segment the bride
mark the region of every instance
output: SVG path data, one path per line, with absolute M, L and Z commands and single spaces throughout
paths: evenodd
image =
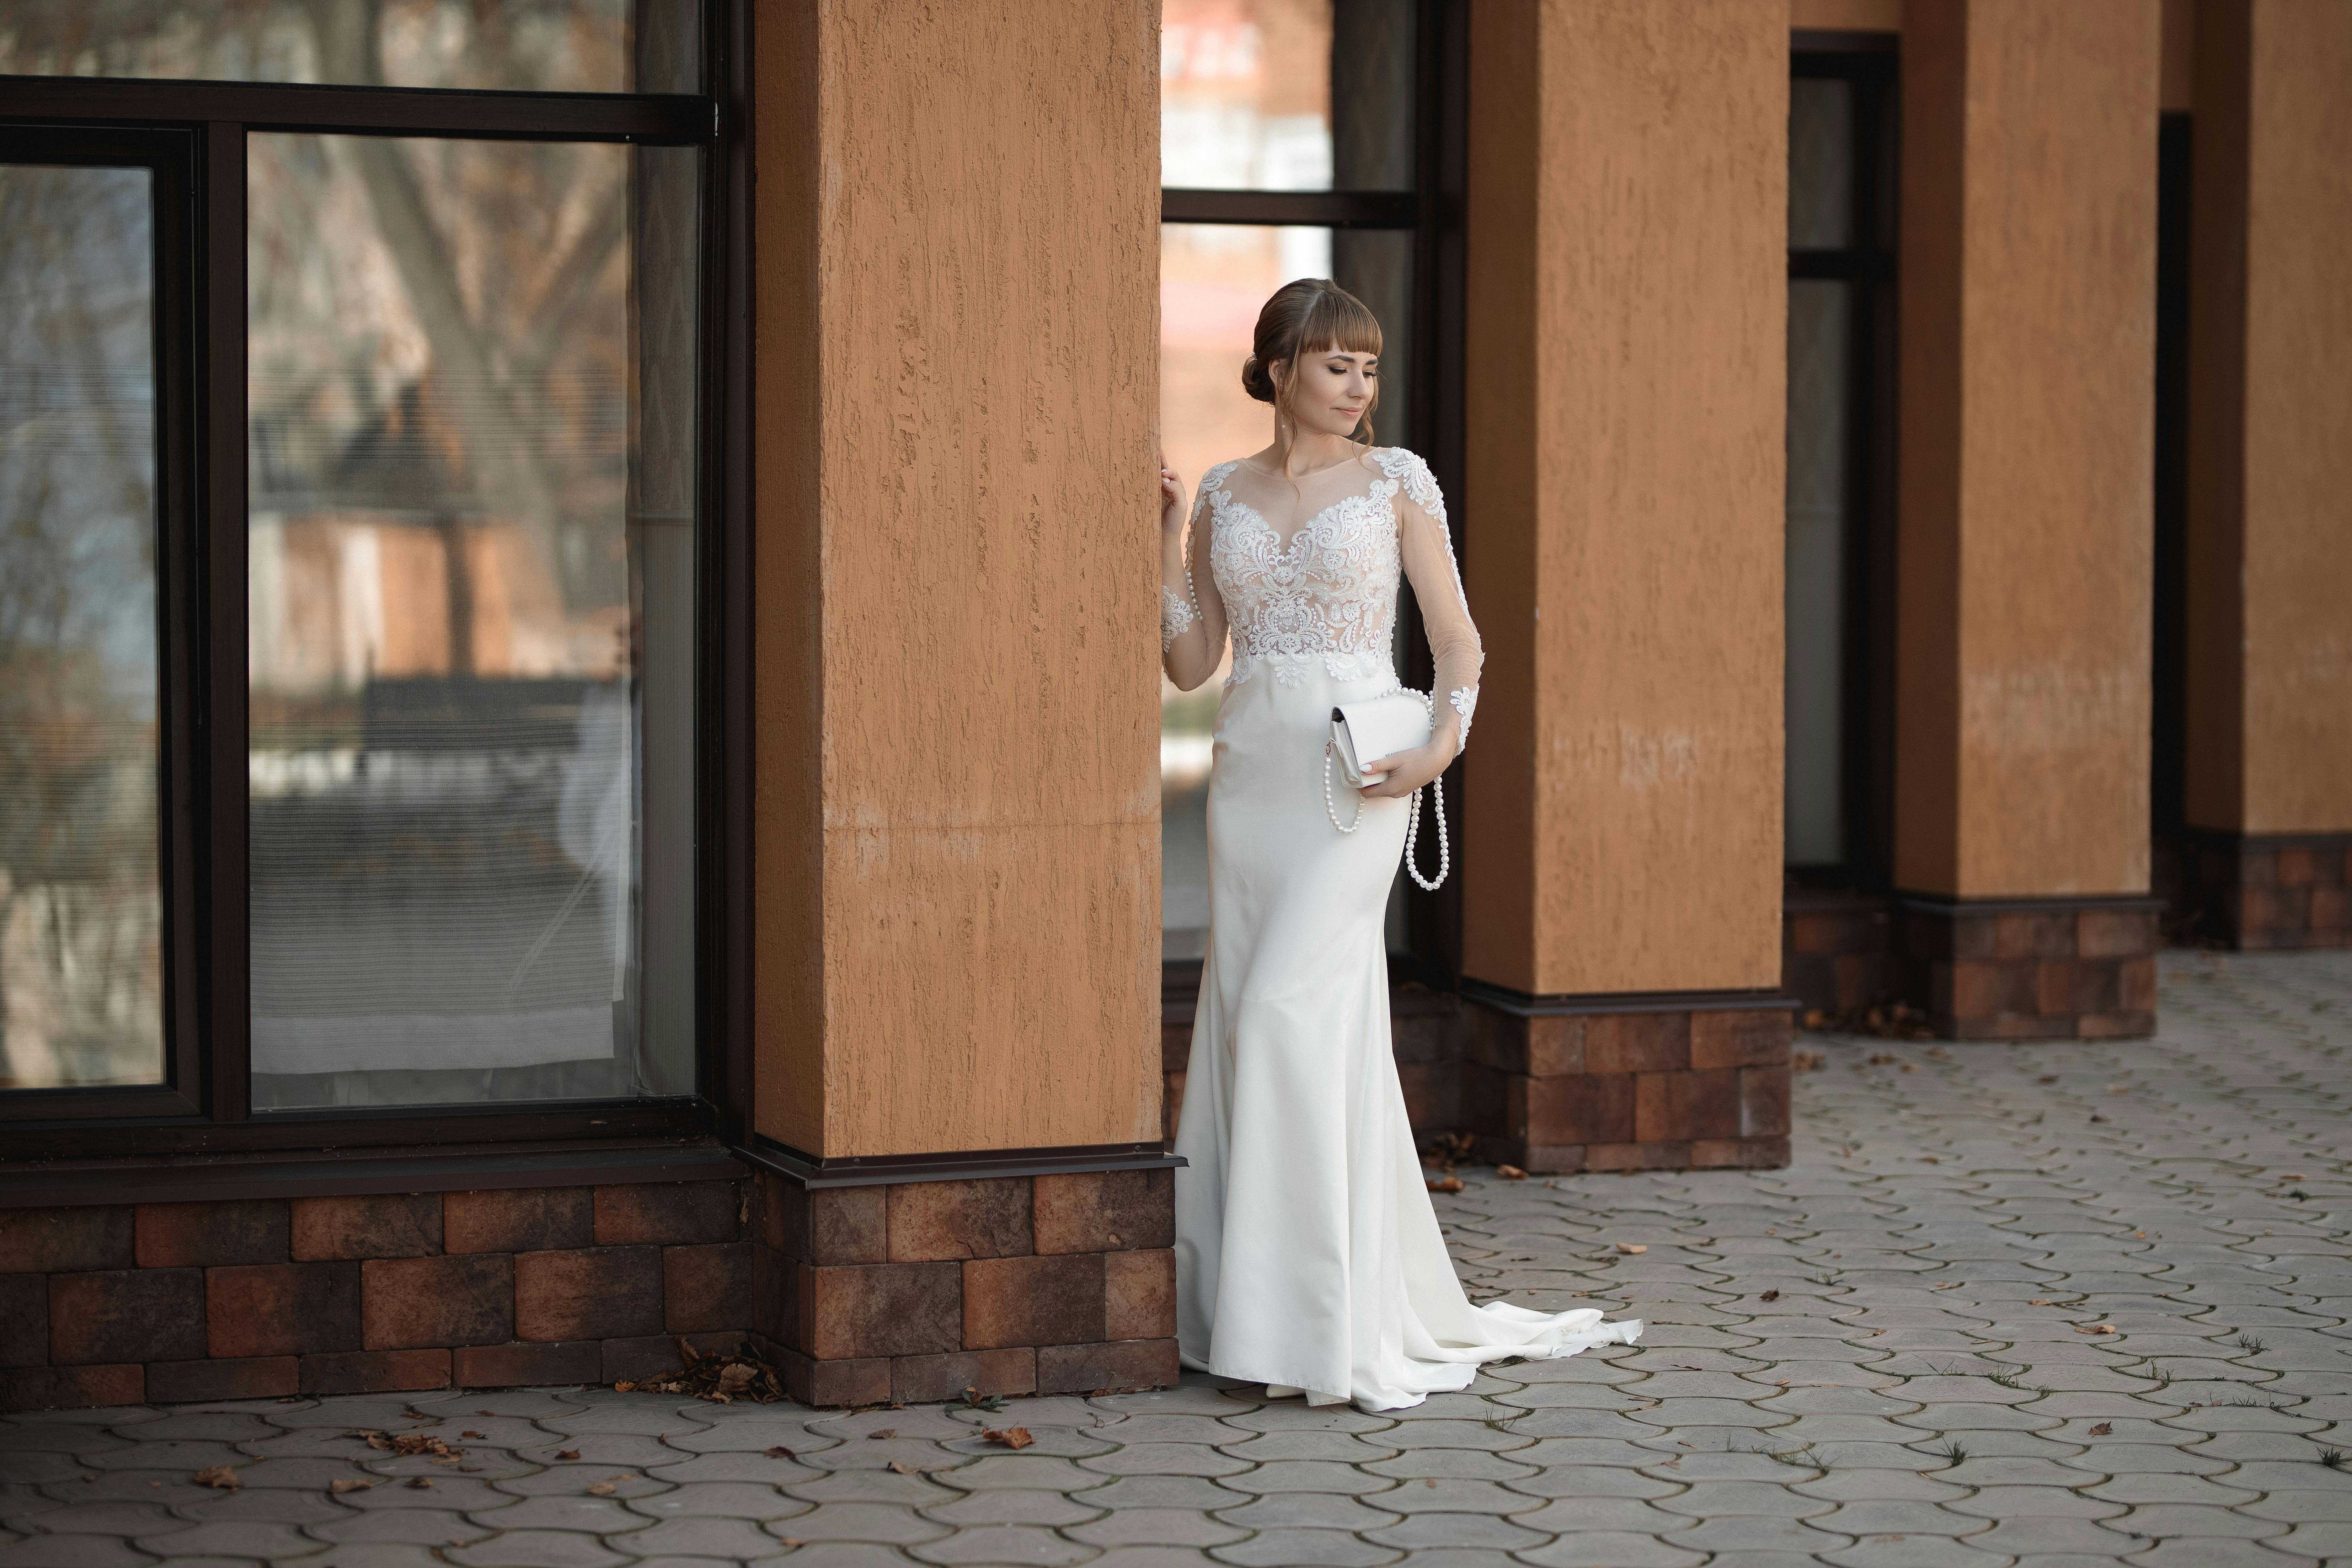
M 1270 1394 L 1387 1411 L 1470 1384 L 1481 1362 L 1513 1356 L 1549 1358 L 1635 1338 L 1641 1327 L 1587 1308 L 1551 1315 L 1501 1303 L 1472 1307 L 1455 1277 L 1421 1174 L 1391 1051 L 1383 916 L 1418 790 L 1443 773 L 1467 740 L 1483 655 L 1451 550 L 1444 500 L 1427 466 L 1412 452 L 1370 445 L 1382 333 L 1365 305 L 1328 279 L 1301 279 L 1281 288 L 1263 308 L 1242 383 L 1275 411 L 1273 445 L 1204 473 L 1188 521 L 1180 479 L 1162 467 L 1163 668 L 1180 689 L 1193 689 L 1215 673 L 1230 635 L 1233 658 L 1217 719 L 1208 804 L 1212 918 L 1176 1148 L 1189 1162 L 1176 1172 L 1179 1346 L 1186 1366 L 1266 1385 Z M 1328 796 L 1322 770 L 1334 708 L 1397 690 L 1391 647 L 1401 569 L 1412 585 L 1435 660 L 1434 731 L 1427 744 L 1364 764 L 1365 786 Z M 1359 810 L 1360 831 L 1334 829 Z

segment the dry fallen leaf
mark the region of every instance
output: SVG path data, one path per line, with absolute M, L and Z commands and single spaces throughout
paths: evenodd
M 2059 1075 L 2055 1074 L 2047 1074 L 2038 1077 L 2037 1082 L 2042 1084 L 2052 1084 L 2060 1081 Z
M 1425 1184 L 1429 1192 L 1446 1194 L 1458 1193 L 1464 1190 L 1464 1184 L 1459 1177 L 1449 1174 L 1439 1180 L 1426 1182 Z
M 590 1495 L 600 1496 L 609 1496 L 614 1494 L 616 1489 L 614 1484 L 608 1481 L 597 1481 L 591 1484 L 585 1489 Z
M 764 1450 L 764 1457 L 791 1459 L 795 1458 L 793 1451 L 788 1447 L 781 1446 L 772 1446 Z
M 2090 1325 L 2077 1325 L 2076 1332 L 2092 1335 L 2111 1335 L 2118 1331 L 2114 1324 L 2103 1322 Z
M 234 1490 L 241 1488 L 242 1482 L 228 1466 L 215 1465 L 196 1470 L 191 1478 L 193 1483 L 223 1490 Z
M 1958 1281 L 1949 1281 L 1929 1287 L 1933 1290 L 1941 1291 L 1959 1288 L 1963 1282 Z
M 408 1488 L 415 1489 L 425 1489 L 432 1488 L 434 1483 L 430 1478 L 423 1476 L 415 1476 L 408 1479 L 404 1484 Z
M 2276 1179 L 2284 1182 L 2295 1182 L 2308 1179 L 2305 1173 L 2281 1173 Z
M 555 1458 L 561 1460 L 577 1460 L 580 1457 L 580 1450 L 575 1448 L 557 1451 Z
M 1616 1249 L 1619 1253 L 1628 1255 L 1639 1255 L 1646 1252 L 1648 1248 L 1645 1244 L 1632 1243 L 1620 1241 L 1614 1244 Z
M 1760 1300 L 1768 1302 L 1777 1300 L 1781 1293 L 1776 1289 L 1769 1289 L 1761 1294 Z
M 886 1427 L 874 1430 L 866 1435 L 869 1440 L 879 1440 L 894 1438 L 897 1435 L 895 1427 Z
M 635 1381 L 624 1380 L 615 1382 L 614 1387 L 616 1392 L 626 1392 L 635 1391 L 639 1385 Z
M 461 1437 L 465 1438 L 480 1440 L 487 1436 L 484 1433 L 473 1430 L 466 1430 L 461 1433 Z
M 341 1477 L 330 1481 L 330 1491 L 337 1495 L 373 1488 L 375 1483 L 372 1480 Z
M 1000 1444 L 1009 1448 L 1017 1450 L 1031 1445 L 1035 1440 L 1025 1427 L 1013 1427 L 1005 1429 L 986 1429 L 982 1435 L 984 1440 Z
M 1499 1164 L 1496 1169 L 1497 1175 L 1504 1180 L 1518 1181 L 1527 1179 L 1528 1172 L 1518 1167 L 1508 1164 Z
M 2142 1239 L 2146 1239 L 2147 1234 L 2143 1230 L 2135 1230 L 2134 1235 L 2135 1238 Z
M 2105 1436 L 2112 1435 L 2113 1428 L 2111 1424 L 2104 1422 L 2089 1427 L 2089 1436 Z
M 911 1475 L 916 1473 L 912 1468 L 902 1462 L 893 1460 L 889 1462 L 887 1467 L 892 1472 L 901 1475 Z
M 782 1543 L 790 1547 L 797 1547 L 804 1543 L 802 1538 L 781 1537 Z
M 2038 1306 L 2046 1306 L 2055 1304 L 2051 1299 L 2032 1299 L 2028 1305 Z

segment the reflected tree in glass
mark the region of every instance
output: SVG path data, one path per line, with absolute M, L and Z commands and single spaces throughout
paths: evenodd
M 691 1092 L 690 804 L 695 152 L 613 145 L 257 134 L 249 140 L 249 243 L 252 1027 L 256 1106 L 517 1101 Z
M 157 823 L 156 545 L 152 177 L 146 169 L 0 164 L 0 1088 L 45 1088 L 159 1082 L 163 1076 L 161 909 Z
M 686 92 L 698 87 L 696 0 L 10 0 L 0 11 L 0 74 L 189 79 L 518 90 Z

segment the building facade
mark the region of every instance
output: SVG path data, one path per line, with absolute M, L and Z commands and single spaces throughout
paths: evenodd
M 1422 451 L 1442 481 L 1486 658 L 1478 742 L 1449 782 L 1456 876 L 1389 911 L 1399 1066 L 1423 1136 L 1540 1173 L 1785 1164 L 1794 1019 L 1988 1040 L 2146 1035 L 2165 940 L 2283 948 L 2352 942 L 2352 195 L 2343 169 L 2352 12 L 2315 0 L 1127 0 L 1049 7 L 603 0 L 89 6 L 32 0 L 0 26 L 0 1408 L 652 1378 L 748 1344 L 794 1396 L 826 1405 L 1158 1385 L 1174 1380 L 1171 1136 L 1208 911 L 1202 801 L 1213 707 L 1165 687 L 1153 663 L 1155 450 L 1191 479 L 1264 439 L 1236 374 L 1258 302 L 1292 276 L 1335 276 L 1387 324 L 1379 438 Z M 1395 653 L 1408 680 L 1429 666 L 1409 614 Z

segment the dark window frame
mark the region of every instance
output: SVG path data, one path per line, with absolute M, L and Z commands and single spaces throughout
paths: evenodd
M 748 845 L 749 559 L 749 19 L 732 0 L 703 0 L 704 92 L 698 94 L 556 93 L 58 77 L 0 77 L 0 149 L 40 134 L 125 148 L 148 142 L 182 148 L 177 222 L 166 239 L 159 179 L 156 289 L 163 763 L 161 858 L 165 889 L 167 1086 L 0 1090 L 0 1162 L 460 1145 L 475 1153 L 743 1135 L 751 1077 L 748 995 Z M 700 150 L 696 647 L 697 1093 L 687 1097 L 250 1113 L 247 888 L 247 611 L 246 142 L 248 131 L 691 146 Z
M 1409 231 L 1414 235 L 1412 380 L 1414 443 L 1447 499 L 1453 548 L 1458 563 L 1466 561 L 1462 502 L 1464 268 L 1463 197 L 1466 184 L 1467 5 L 1464 0 L 1418 0 L 1415 12 L 1414 190 L 1342 189 L 1327 192 L 1161 187 L 1162 224 L 1228 224 Z M 1453 990 L 1459 970 L 1462 878 L 1452 877 L 1434 893 L 1404 882 L 1408 951 L 1389 955 L 1391 982 Z M 1201 959 L 1162 959 L 1162 1008 L 1179 1012 L 1193 1006 L 1202 966 Z M 1416 608 L 1406 613 L 1406 680 L 1426 689 L 1433 679 L 1433 663 Z M 1445 800 L 1445 823 L 1461 862 L 1459 787 Z M 1469 764 L 1466 754 L 1453 771 L 1457 782 Z
M 1892 871 L 1895 585 L 1896 196 L 1899 180 L 1895 91 L 1899 85 L 1899 44 L 1895 34 L 1796 30 L 1791 33 L 1790 77 L 1845 79 L 1853 85 L 1854 120 L 1851 241 L 1844 247 L 1789 249 L 1789 279 L 1836 279 L 1855 284 L 1846 374 L 1848 446 L 1844 490 L 1847 516 L 1840 766 L 1844 854 L 1839 863 L 1786 867 L 1787 877 L 1803 885 L 1874 891 L 1886 889 Z

